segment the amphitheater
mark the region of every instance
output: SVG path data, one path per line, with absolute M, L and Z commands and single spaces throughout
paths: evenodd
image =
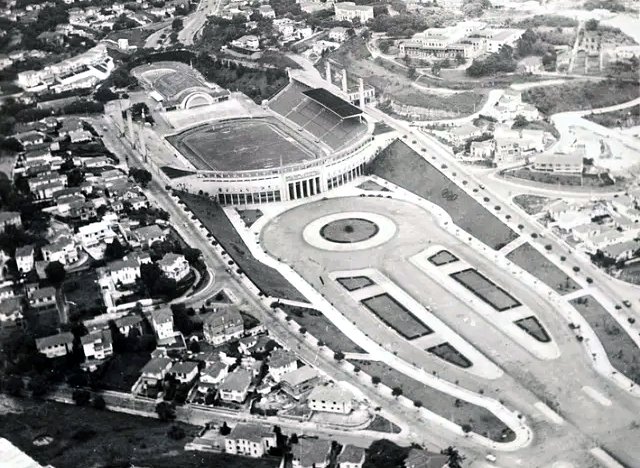
M 178 109 L 190 109 L 213 104 L 229 98 L 229 91 L 206 82 L 200 73 L 183 63 L 177 62 L 162 61 L 133 68 L 132 73 L 146 89 L 151 97 L 160 103 L 168 111 Z
M 263 103 L 263 113 L 259 116 L 228 118 L 205 123 L 165 137 L 178 158 L 193 172 L 173 179 L 172 186 L 194 193 L 204 193 L 215 198 L 223 205 L 247 205 L 300 199 L 317 195 L 342 185 L 363 174 L 364 167 L 384 145 L 379 137 L 374 136 L 374 123 L 358 108 L 325 88 L 315 88 L 297 79 L 290 78 L 290 83 L 268 102 Z

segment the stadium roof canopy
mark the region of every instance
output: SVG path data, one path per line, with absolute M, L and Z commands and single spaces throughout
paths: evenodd
M 307 91 L 303 91 L 303 94 L 315 101 L 340 117 L 344 119 L 356 116 L 362 114 L 362 110 L 323 88 L 318 88 L 314 89 L 311 89 Z

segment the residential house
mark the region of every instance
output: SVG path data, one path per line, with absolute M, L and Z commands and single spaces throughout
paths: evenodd
M 42 247 L 42 251 L 43 259 L 48 262 L 58 262 L 64 265 L 68 265 L 77 262 L 79 258 L 75 244 L 72 238 L 66 236 L 62 236 L 56 241 Z
M 34 247 L 31 245 L 27 245 L 25 246 L 16 248 L 15 254 L 15 258 L 17 269 L 20 274 L 24 274 L 28 273 L 32 271 L 34 267 Z
M 582 152 L 575 152 L 570 154 L 543 154 L 536 156 L 535 160 L 533 164 L 533 169 L 537 171 L 567 174 L 582 174 L 584 167 Z
M 86 360 L 103 360 L 112 355 L 113 353 L 113 343 L 111 331 L 108 329 L 96 330 L 80 338 Z
M 336 385 L 322 385 L 314 388 L 310 393 L 307 399 L 307 403 L 309 408 L 315 411 L 348 414 L 352 411 L 352 402 L 353 398 L 351 394 Z
M 483 133 L 483 129 L 475 126 L 471 124 L 463 124 L 463 125 L 451 128 L 447 133 L 448 137 L 452 144 L 457 145 L 461 145 L 465 143 L 469 139 L 481 136 Z
M 236 369 L 225 378 L 219 388 L 219 395 L 221 400 L 229 402 L 243 403 L 246 399 L 252 379 L 252 375 L 250 371 L 243 369 Z
M 8 297 L 0 300 L 0 338 L 10 336 L 13 331 L 24 327 L 24 320 L 22 298 L 18 297 Z
M 284 374 L 280 378 L 280 384 L 283 391 L 292 397 L 297 400 L 311 391 L 319 383 L 320 376 L 317 370 L 310 366 L 304 366 Z
M 134 314 L 115 319 L 114 321 L 115 325 L 121 334 L 126 337 L 134 330 L 137 330 L 141 336 L 143 332 L 142 325 L 142 319 L 138 314 Z
M 165 357 L 156 357 L 148 361 L 142 369 L 140 378 L 143 388 L 156 386 L 158 383 L 162 382 L 172 365 L 172 361 Z
M 319 439 L 300 438 L 297 444 L 292 444 L 292 453 L 293 457 L 292 462 L 293 468 L 324 468 L 328 466 L 330 459 L 332 446 L 331 441 Z
M 339 468 L 362 468 L 365 458 L 365 451 L 363 448 L 354 446 L 350 444 L 345 444 L 342 449 L 336 460 Z
M 225 379 L 228 374 L 228 365 L 220 361 L 206 367 L 200 372 L 200 376 L 198 384 L 198 389 L 202 392 L 206 392 L 208 389 L 215 388 Z
M 133 258 L 124 258 L 124 259 L 111 262 L 105 267 L 100 269 L 100 277 L 111 281 L 115 285 L 121 285 L 126 286 L 134 284 L 141 277 L 140 262 Z
M 161 342 L 167 340 L 173 339 L 176 333 L 174 330 L 173 316 L 171 311 L 167 309 L 161 309 L 159 310 L 155 310 L 151 312 L 151 319 L 150 321 L 156 335 L 158 341 Z
M 349 37 L 348 33 L 348 29 L 343 27 L 334 27 L 329 30 L 329 39 L 335 42 L 342 43 L 346 41 Z
M 238 310 L 234 307 L 227 307 L 225 308 L 215 309 L 203 319 L 203 331 L 206 341 L 212 345 L 216 346 L 241 337 L 244 331 L 244 322 L 242 317 Z
M 102 241 L 109 242 L 117 236 L 111 228 L 111 222 L 104 220 L 85 225 L 78 228 L 78 237 L 81 243 L 86 247 L 94 246 Z
M 636 240 L 629 240 L 623 242 L 606 246 L 601 251 L 605 257 L 609 258 L 617 262 L 625 262 L 633 258 L 640 249 L 640 243 Z
M 43 133 L 36 131 L 29 131 L 17 134 L 12 137 L 17 140 L 25 150 L 30 146 L 38 145 L 43 144 L 45 140 L 45 136 Z
M 254 458 L 259 458 L 266 454 L 269 449 L 276 446 L 276 434 L 272 431 L 260 425 L 252 423 L 238 423 L 226 438 L 225 443 L 225 451 L 231 454 L 248 456 Z
M 280 381 L 282 376 L 287 373 L 297 369 L 297 358 L 295 354 L 287 350 L 279 348 L 272 351 L 269 357 L 268 363 L 269 369 L 268 371 L 271 376 L 276 382 Z
M 266 18 L 275 19 L 276 15 L 275 11 L 273 9 L 270 5 L 266 4 L 268 5 L 261 5 L 258 9 L 258 11 L 263 18 Z
M 0 232 L 4 232 L 7 226 L 13 226 L 17 228 L 22 228 L 21 216 L 19 212 L 0 211 Z
M 182 280 L 188 276 L 190 271 L 190 266 L 184 255 L 172 253 L 167 253 L 158 263 L 159 268 L 165 276 L 178 282 Z
M 175 377 L 178 382 L 182 383 L 190 383 L 195 380 L 198 375 L 198 366 L 197 362 L 191 361 L 179 361 L 172 366 L 168 372 L 171 375 Z
M 37 350 L 48 358 L 52 358 L 64 356 L 72 351 L 74 337 L 72 333 L 68 332 L 65 332 L 36 339 L 36 346 Z
M 260 40 L 258 36 L 252 35 L 245 35 L 233 41 L 230 44 L 234 47 L 251 51 L 256 51 L 260 50 Z
M 445 455 L 436 453 L 429 452 L 425 450 L 416 448 L 412 448 L 409 452 L 404 462 L 404 468 L 444 468 L 448 466 L 449 457 Z
M 484 141 L 473 141 L 470 146 L 470 156 L 474 159 L 484 159 L 488 160 L 493 159 L 493 147 L 494 143 L 493 140 L 486 140 Z
M 87 130 L 80 129 L 69 132 L 69 136 L 72 143 L 81 143 L 91 141 L 93 138 L 92 134 Z

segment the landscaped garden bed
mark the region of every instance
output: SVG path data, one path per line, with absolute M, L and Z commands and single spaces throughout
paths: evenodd
M 514 323 L 520 328 L 537 340 L 541 342 L 546 343 L 552 340 L 543 326 L 535 316 L 530 316 L 522 319 L 516 320 Z
M 448 251 L 442 250 L 428 258 L 431 263 L 437 266 L 440 266 L 458 261 L 459 259 L 454 255 Z
M 245 224 L 249 228 L 261 217 L 263 216 L 263 212 L 258 209 L 246 209 L 242 210 L 236 210 Z
M 441 344 L 427 349 L 428 352 L 433 354 L 438 357 L 450 363 L 463 368 L 468 368 L 472 366 L 472 362 L 468 359 L 449 343 L 447 342 Z
M 349 291 L 353 291 L 376 284 L 373 280 L 365 276 L 356 276 L 354 277 L 345 277 L 336 279 L 339 284 Z
M 299 301 L 306 301 L 305 297 L 295 288 L 277 271 L 254 258 L 221 207 L 212 199 L 182 192 L 177 192 L 178 196 L 210 232 L 242 270 L 264 294 L 271 297 L 282 298 Z
M 613 367 L 636 383 L 640 385 L 640 350 L 628 334 L 596 299 L 591 296 L 584 296 L 571 301 L 571 303 L 589 324 L 602 344 Z
M 378 317 L 382 321 L 406 339 L 414 339 L 434 332 L 429 327 L 424 324 L 405 307 L 387 293 L 368 298 L 361 301 L 363 305 Z
M 314 309 L 303 308 L 284 304 L 277 305 L 297 323 L 317 339 L 321 341 L 329 348 L 334 351 L 362 353 L 365 351 L 348 338 L 345 334 L 320 312 Z
M 486 277 L 474 269 L 470 268 L 465 270 L 453 273 L 450 276 L 459 283 L 463 285 L 476 296 L 497 310 L 501 312 L 520 306 L 522 304 L 502 288 L 498 286 Z
M 549 203 L 551 199 L 547 197 L 534 195 L 524 194 L 514 196 L 513 201 L 529 215 L 535 215 L 541 212 L 544 207 Z
M 454 223 L 478 239 L 492 248 L 499 249 L 518 237 L 516 233 L 454 183 L 420 155 L 403 142 L 398 140 L 390 145 L 378 155 L 368 168 L 368 172 L 375 174 L 443 208 L 451 216 Z
M 383 362 L 363 360 L 352 360 L 351 362 L 359 367 L 370 376 L 379 378 L 381 382 L 388 387 L 401 389 L 403 396 L 423 406 L 430 411 L 450 420 L 459 425 L 467 432 L 472 431 L 485 436 L 495 441 L 506 442 L 514 440 L 516 434 L 490 411 L 482 407 L 477 406 L 435 389 L 416 380 L 396 370 Z
M 582 288 L 574 280 L 555 265 L 529 243 L 525 243 L 508 254 L 506 258 L 514 263 L 543 282 L 559 294 L 567 294 Z

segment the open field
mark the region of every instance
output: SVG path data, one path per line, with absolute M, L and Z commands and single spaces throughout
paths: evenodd
M 529 243 L 525 243 L 508 254 L 506 257 L 521 268 L 539 279 L 559 294 L 566 294 L 580 289 L 580 286 L 572 279 L 532 246 Z
M 73 273 L 68 275 L 63 284 L 63 291 L 70 308 L 69 316 L 73 317 L 76 316 L 84 318 L 90 318 L 103 312 L 105 308 L 100 288 L 97 282 L 97 274 L 95 269 L 89 269 Z
M 210 199 L 182 192 L 176 192 L 179 197 L 209 231 L 243 271 L 265 295 L 277 298 L 282 298 L 300 301 L 306 301 L 303 295 L 298 292 L 280 273 L 255 259 L 219 205 Z
M 168 137 L 168 141 L 178 149 L 197 169 L 208 170 L 229 171 L 267 169 L 314 159 L 315 155 L 304 148 L 280 129 L 270 122 L 259 120 L 234 120 L 232 121 L 203 125 L 189 129 L 177 135 Z
M 353 76 L 362 77 L 367 84 L 375 87 L 381 100 L 392 99 L 397 103 L 437 110 L 446 112 L 449 117 L 468 115 L 474 113 L 476 108 L 480 108 L 485 97 L 485 92 L 469 91 L 457 94 L 445 95 L 431 94 L 418 89 L 413 86 L 414 80 L 407 76 L 407 69 L 401 65 L 382 59 L 373 60 L 363 39 L 357 37 L 345 43 L 338 49 L 327 54 L 327 58 L 322 60 L 317 67 L 324 72 L 324 64 L 326 59 L 343 65 L 348 64 L 349 73 Z
M 632 107 L 615 111 L 599 114 L 591 114 L 583 117 L 586 119 L 609 128 L 626 128 L 640 125 L 640 104 Z
M 172 467 L 221 466 L 239 468 L 247 465 L 244 457 L 233 457 L 228 455 L 185 452 L 184 445 L 188 439 L 174 440 L 166 435 L 172 424 L 182 428 L 188 438 L 195 436 L 198 430 L 195 426 L 175 422 L 167 423 L 154 419 L 57 403 L 26 400 L 16 400 L 24 409 L 19 415 L 7 414 L 0 416 L 0 434 L 42 464 L 63 468 L 121 466 L 132 466 Z M 252 460 L 252 468 L 276 467 L 274 460 Z M 32 441 L 38 436 L 49 436 L 54 439 L 49 445 L 35 446 Z
M 401 304 L 388 294 L 384 293 L 379 295 L 368 298 L 361 301 L 363 305 L 378 317 L 382 321 L 406 339 L 414 339 L 434 332 L 425 325 Z
M 476 270 L 470 268 L 462 271 L 450 274 L 451 277 L 464 286 L 475 295 L 490 305 L 495 309 L 500 312 L 520 306 L 522 304 L 503 289 L 494 283 Z
M 455 224 L 492 248 L 499 249 L 518 237 L 518 235 L 433 166 L 403 142 L 398 140 L 382 151 L 370 165 L 368 171 L 381 177 L 429 201 L 438 205 L 448 212 Z
M 401 388 L 404 396 L 413 401 L 420 401 L 424 407 L 433 412 L 451 420 L 462 427 L 487 437 L 493 440 L 506 442 L 514 439 L 514 433 L 499 419 L 489 411 L 484 408 L 465 402 L 445 393 L 423 384 L 403 374 L 384 363 L 377 361 L 353 360 L 354 365 L 359 366 L 363 371 L 372 376 L 378 376 L 383 384 L 391 388 L 397 387 Z
M 591 296 L 585 296 L 571 301 L 571 303 L 585 319 L 592 328 L 601 342 L 613 367 L 636 383 L 640 385 L 640 350 L 635 343 L 616 321 L 598 301 Z
M 306 328 L 309 333 L 319 340 L 323 341 L 327 347 L 335 351 L 362 353 L 364 350 L 358 346 L 345 335 L 328 319 L 320 312 L 315 310 L 292 306 L 285 304 L 280 304 L 279 307 L 288 314 L 302 327 Z
M 608 80 L 596 82 L 575 82 L 567 84 L 534 88 L 522 92 L 523 101 L 531 104 L 538 108 L 542 113 L 549 115 L 561 112 L 594 109 L 610 106 L 630 101 L 640 96 L 640 89 L 637 83 Z
M 544 184 L 559 186 L 566 186 L 589 187 L 596 188 L 601 187 L 611 189 L 616 183 L 608 174 L 596 175 L 586 174 L 582 175 L 570 174 L 552 173 L 536 171 L 528 167 L 522 167 L 501 172 L 500 175 L 508 178 L 521 179 Z
M 130 392 L 133 386 L 141 374 L 141 370 L 151 357 L 149 353 L 141 352 L 133 352 L 131 353 L 124 353 L 116 354 L 103 366 L 95 373 L 99 375 L 100 387 L 107 390 Z

